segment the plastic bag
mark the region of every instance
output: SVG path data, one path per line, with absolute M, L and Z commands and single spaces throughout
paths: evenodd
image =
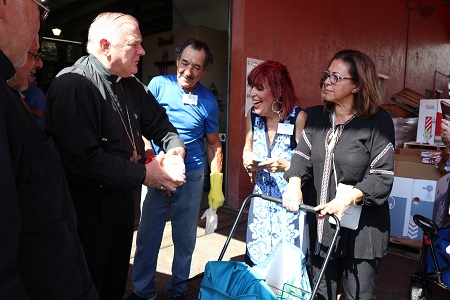
M 218 217 L 216 211 L 214 210 L 210 207 L 204 212 L 201 218 L 202 219 L 204 219 L 206 216 L 206 221 L 205 234 L 207 235 L 213 233 L 217 229 L 218 223 Z
M 309 299 L 311 294 L 311 287 L 308 276 L 303 252 L 297 247 L 286 241 L 282 241 L 273 253 L 268 257 L 264 263 L 254 266 L 253 269 L 266 279 L 268 285 L 273 288 L 275 294 L 277 294 L 277 299 Z
M 283 210 L 282 215 L 284 226 L 281 234 L 282 236 L 281 240 L 277 247 L 272 253 L 264 262 L 254 266 L 253 269 L 263 277 L 276 295 L 278 299 L 309 299 L 311 295 L 311 285 L 306 267 L 305 257 L 302 248 L 303 243 L 301 239 L 300 247 L 297 247 L 286 240 L 286 218 L 286 210 Z M 299 222 L 299 228 L 300 236 L 303 237 L 304 227 L 304 213 L 300 211 Z

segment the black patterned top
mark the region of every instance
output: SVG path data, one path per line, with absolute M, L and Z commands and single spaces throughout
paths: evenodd
M 342 228 L 333 257 L 350 257 L 362 259 L 372 259 L 386 254 L 389 240 L 390 219 L 387 199 L 392 187 L 394 176 L 394 150 L 395 136 L 393 122 L 387 111 L 380 109 L 376 114 L 368 118 L 356 116 L 346 123 L 335 146 L 334 153 L 335 166 L 339 183 L 353 185 L 364 193 L 363 201 L 359 203 L 364 205 L 358 229 L 354 230 Z M 319 204 L 322 186 L 328 184 L 327 202 L 334 198 L 336 191 L 333 166 L 329 173 L 328 182 L 322 180 L 326 162 L 326 138 L 333 126 L 332 119 L 328 113 L 324 113 L 323 106 L 316 106 L 307 110 L 308 114 L 307 120 L 295 153 L 291 162 L 291 168 L 283 175 L 286 180 L 293 176 L 302 178 L 302 182 L 313 181 L 313 186 L 308 199 L 304 199 L 304 203 L 315 206 Z M 324 256 L 328 251 L 328 247 L 334 232 L 334 227 L 325 221 L 323 230 L 323 238 L 320 248 L 320 255 Z M 309 214 L 310 247 L 314 248 L 317 238 L 317 224 L 315 216 Z

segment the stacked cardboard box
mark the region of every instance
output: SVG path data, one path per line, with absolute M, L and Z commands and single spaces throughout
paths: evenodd
M 412 221 L 415 214 L 420 214 L 432 220 L 440 227 L 444 227 L 448 211 L 449 185 L 450 173 L 442 173 L 436 168 L 434 164 L 424 164 L 421 160 L 422 149 L 399 149 L 395 155 L 395 170 L 394 184 L 390 195 L 388 199 L 390 208 L 391 230 L 390 236 L 421 241 L 423 236 L 422 230 Z
M 421 143 L 434 144 L 443 145 L 440 135 L 441 135 L 441 123 L 442 117 L 441 102 L 445 99 L 421 99 L 420 102 L 419 114 L 417 131 L 416 142 Z

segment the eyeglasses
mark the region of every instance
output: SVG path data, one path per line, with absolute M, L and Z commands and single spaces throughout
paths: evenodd
M 334 84 L 336 84 L 338 81 L 346 79 L 354 79 L 350 77 L 343 77 L 333 74 L 332 75 L 328 70 L 322 72 L 322 79 L 324 83 L 326 79 L 329 78 L 331 83 Z
M 49 7 L 44 5 L 38 0 L 32 0 L 39 5 L 38 10 L 39 8 L 41 21 L 43 21 L 47 18 L 50 11 L 50 9 Z
M 29 55 L 32 56 L 35 61 L 38 62 L 41 60 L 42 60 L 42 55 L 43 54 L 39 53 L 28 52 Z

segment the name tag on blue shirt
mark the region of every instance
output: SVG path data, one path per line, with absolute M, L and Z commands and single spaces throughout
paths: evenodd
M 183 104 L 196 105 L 197 105 L 198 101 L 198 96 L 191 93 L 187 94 L 183 94 L 182 100 Z

